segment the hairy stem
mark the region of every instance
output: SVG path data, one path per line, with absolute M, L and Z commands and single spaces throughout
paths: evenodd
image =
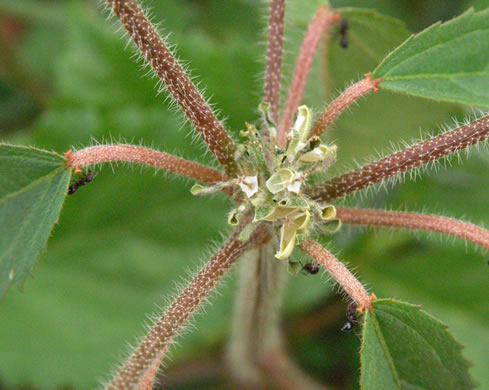
M 376 298 L 374 294 L 370 295 L 354 275 L 348 270 L 344 264 L 318 243 L 310 239 L 308 239 L 298 246 L 302 250 L 318 263 L 322 265 L 339 284 L 342 288 L 357 305 L 359 310 L 370 309 L 373 301 Z
M 286 137 L 293 123 L 293 117 L 302 100 L 303 95 L 307 80 L 315 53 L 321 37 L 324 32 L 328 30 L 335 23 L 339 20 L 339 14 L 332 12 L 325 6 L 320 6 L 315 16 L 311 22 L 302 44 L 299 56 L 297 60 L 296 65 L 287 100 L 281 120 L 278 133 L 277 140 L 280 146 L 284 147 L 286 142 Z
M 489 251 L 489 231 L 481 227 L 452 218 L 445 217 L 434 215 L 429 215 L 407 212 L 402 212 L 383 210 L 376 210 L 345 208 L 336 208 L 338 218 L 345 224 L 356 225 L 377 226 L 402 229 L 431 231 L 445 234 L 473 242 Z
M 489 115 L 469 124 L 457 128 L 432 138 L 355 170 L 332 179 L 323 184 L 315 186 L 308 190 L 313 199 L 329 202 L 343 197 L 403 173 L 451 155 L 478 143 L 486 141 L 489 137 Z
M 270 4 L 270 13 L 269 22 L 268 41 L 264 91 L 264 101 L 271 104 L 271 117 L 277 123 L 279 115 L 280 96 L 281 74 L 283 46 L 284 28 L 285 4 L 285 0 L 272 0 Z
M 236 230 L 226 242 L 179 295 L 163 315 L 157 321 L 113 379 L 106 387 L 107 390 L 116 390 L 133 389 L 138 386 L 143 378 L 157 358 L 165 355 L 174 339 L 188 323 L 195 312 L 202 306 L 206 299 L 229 269 L 245 250 L 262 242 L 268 234 L 262 229 L 258 229 L 249 241 L 244 242 L 238 241 L 239 230 Z
M 120 144 L 122 145 L 101 145 L 90 147 L 74 152 L 69 151 L 65 154 L 67 158 L 67 166 L 78 169 L 95 164 L 111 162 L 128 162 L 137 163 L 174 172 L 187 177 L 211 184 L 228 180 L 227 176 L 217 170 L 165 153 L 149 148 L 132 145 Z
M 274 248 L 271 244 L 254 249 L 247 253 L 240 265 L 240 284 L 235 304 L 235 311 L 233 317 L 233 325 L 228 357 L 233 374 L 239 382 L 246 383 L 262 384 L 265 380 L 260 365 L 267 354 L 278 349 L 282 349 L 282 339 L 279 327 L 279 311 L 281 296 L 285 279 L 284 266 L 274 259 Z
M 290 359 L 285 348 L 280 328 L 279 307 L 286 276 L 284 264 L 274 258 L 275 249 L 269 244 L 255 249 L 247 253 L 240 263 L 240 286 L 236 300 L 232 333 L 228 351 L 228 360 L 234 377 L 245 386 L 256 385 L 289 390 L 314 390 L 325 389 L 308 378 Z
M 233 177 L 238 175 L 238 168 L 234 156 L 236 148 L 235 144 L 200 93 L 148 19 L 143 11 L 138 5 L 136 0 L 107 0 L 129 34 L 152 68 L 170 92 L 188 118 L 202 136 L 211 151 L 216 157 L 229 176 Z
M 354 84 L 346 90 L 336 99 L 332 102 L 318 119 L 311 130 L 311 136 L 320 136 L 330 125 L 344 110 L 361 97 L 373 90 L 377 92 L 381 79 L 372 79 L 368 73 L 365 78 Z
M 153 361 L 149 367 L 143 375 L 137 388 L 137 390 L 152 390 L 155 383 L 155 380 L 157 376 L 161 362 L 167 351 L 163 350 L 158 355 Z

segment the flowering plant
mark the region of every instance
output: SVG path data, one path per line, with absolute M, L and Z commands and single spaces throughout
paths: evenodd
M 154 323 L 128 359 L 106 385 L 108 389 L 151 388 L 159 367 L 175 337 L 183 330 L 233 264 L 244 255 L 241 282 L 234 317 L 233 333 L 228 350 L 229 364 L 235 381 L 249 385 L 299 389 L 321 388 L 290 361 L 279 328 L 278 308 L 285 274 L 314 273 L 318 263 L 335 281 L 347 299 L 349 327 L 360 321 L 362 330 L 361 369 L 360 382 L 363 388 L 400 388 L 405 384 L 429 388 L 472 388 L 474 384 L 468 373 L 468 363 L 460 353 L 460 346 L 440 322 L 413 305 L 389 299 L 380 299 L 366 288 L 339 259 L 318 242 L 318 237 L 331 237 L 344 225 L 378 226 L 399 229 L 433 231 L 464 239 L 489 250 L 489 232 L 481 227 L 445 216 L 357 207 L 346 207 L 337 202 L 352 194 L 420 170 L 431 164 L 486 141 L 489 136 L 489 118 L 482 117 L 431 137 L 343 174 L 330 174 L 341 148 L 321 137 L 348 107 L 364 95 L 387 89 L 427 98 L 484 107 L 489 106 L 489 95 L 478 85 L 486 80 L 489 58 L 483 48 L 488 28 L 487 11 L 469 11 L 450 22 L 436 25 L 406 40 L 376 67 L 334 99 L 320 115 L 314 115 L 309 106 L 302 104 L 307 79 L 320 42 L 339 33 L 341 47 L 351 51 L 349 34 L 373 15 L 352 9 L 334 10 L 324 5 L 319 7 L 305 34 L 284 106 L 280 105 L 285 5 L 284 0 L 271 0 L 270 5 L 265 80 L 258 118 L 233 138 L 224 126 L 135 0 L 108 0 L 109 9 L 120 21 L 141 54 L 218 161 L 220 170 L 150 148 L 124 143 L 105 143 L 75 150 L 71 148 L 62 156 L 38 149 L 1 144 L 4 215 L 10 229 L 5 234 L 0 281 L 3 291 L 12 284 L 21 283 L 30 272 L 58 217 L 64 198 L 94 180 L 91 166 L 111 162 L 136 163 L 169 171 L 199 181 L 190 190 L 195 197 L 222 192 L 234 205 L 226 216 L 232 231 L 229 237 Z M 297 260 L 300 252 L 308 256 L 306 263 Z M 74 173 L 80 176 L 70 186 L 70 177 Z M 381 19 L 379 23 L 395 23 Z

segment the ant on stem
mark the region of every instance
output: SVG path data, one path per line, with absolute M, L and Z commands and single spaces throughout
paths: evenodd
M 355 302 L 352 302 L 348 305 L 346 313 L 347 321 L 343 326 L 340 331 L 348 332 L 352 330 L 354 326 L 355 325 L 359 323 L 358 318 L 356 314 L 357 306 Z
M 296 275 L 300 272 L 304 275 L 314 275 L 318 273 L 320 269 L 320 265 L 318 263 L 314 262 L 310 262 L 303 264 L 301 261 L 289 260 L 289 271 L 292 275 Z
M 301 271 L 305 274 L 309 274 L 313 275 L 318 273 L 320 269 L 320 267 L 318 263 L 313 262 L 309 262 L 305 264 L 304 264 Z
M 81 187 L 87 184 L 93 180 L 97 175 L 98 174 L 93 175 L 89 170 L 86 175 L 82 175 L 79 179 L 68 188 L 68 195 L 72 195 L 73 194 Z

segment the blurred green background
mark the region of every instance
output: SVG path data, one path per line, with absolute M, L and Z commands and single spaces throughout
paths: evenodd
M 58 224 L 31 280 L 27 280 L 22 292 L 10 290 L 0 303 L 0 389 L 87 389 L 95 387 L 128 352 L 127 344 L 143 333 L 146 316 L 168 301 L 177 284 L 198 268 L 227 229 L 225 215 L 231 204 L 223 197 L 196 199 L 189 194 L 189 182 L 137 167 L 105 166 L 91 184 L 67 199 Z M 170 107 L 165 94 L 157 95 L 156 82 L 136 60 L 134 52 L 96 1 L 0 0 L 0 139 L 12 143 L 33 145 L 62 153 L 73 146 L 78 147 L 105 140 L 122 140 L 149 145 L 216 166 L 199 141 L 193 141 L 188 123 Z M 475 363 L 471 371 L 482 388 L 489 388 L 487 350 L 489 319 L 487 312 L 487 254 L 461 242 L 424 234 L 345 228 L 333 238 L 330 247 L 354 268 L 358 276 L 380 297 L 392 297 L 418 304 L 448 324 L 452 332 L 466 345 L 465 355 Z M 153 18 L 177 45 L 176 52 L 189 66 L 234 135 L 248 122 L 256 121 L 261 94 L 265 44 L 265 4 L 257 0 L 171 0 L 151 2 Z M 336 389 L 358 389 L 358 336 L 340 332 L 346 308 L 325 276 L 299 276 L 290 280 L 284 300 L 284 329 L 292 355 L 308 373 Z M 406 27 L 387 21 L 383 33 L 370 32 L 352 24 L 349 49 L 340 49 L 337 30 L 333 32 L 329 58 L 318 54 L 305 101 L 318 111 L 343 88 L 369 70 L 411 31 L 417 31 L 438 20 L 446 20 L 475 4 L 471 1 L 337 0 L 332 6 L 372 8 L 406 22 Z M 340 146 L 339 162 L 332 172 L 340 172 L 401 141 L 420 137 L 420 132 L 438 132 L 440 125 L 473 113 L 469 108 L 382 93 L 367 97 L 342 117 L 328 136 Z M 486 148 L 472 151 L 469 161 L 454 162 L 412 182 L 348 200 L 347 204 L 439 213 L 489 225 L 489 158 Z M 193 330 L 180 339 L 164 380 L 170 389 L 226 389 L 232 386 L 218 372 L 223 368 L 222 351 L 229 329 L 236 275 L 234 271 L 203 316 L 198 316 Z M 285 86 L 303 33 L 320 0 L 290 0 L 288 15 Z M 489 6 L 486 0 L 474 2 L 480 9 Z

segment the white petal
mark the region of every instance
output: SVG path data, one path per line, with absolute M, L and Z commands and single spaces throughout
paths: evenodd
M 241 182 L 238 183 L 238 184 L 243 192 L 250 198 L 258 192 L 258 180 L 257 176 L 249 176 L 242 178 Z

